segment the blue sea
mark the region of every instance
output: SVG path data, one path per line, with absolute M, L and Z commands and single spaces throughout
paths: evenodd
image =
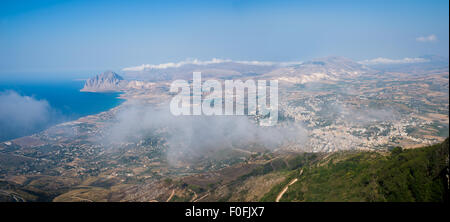
M 0 141 L 3 141 L 34 133 L 49 127 L 55 124 L 66 121 L 74 120 L 87 115 L 96 114 L 110 109 L 122 103 L 123 99 L 118 99 L 119 93 L 100 93 L 82 92 L 78 91 L 84 86 L 84 81 L 60 80 L 62 81 L 42 81 L 38 82 L 34 81 L 27 81 L 19 82 L 15 81 L 5 82 L 0 82 L 0 93 L 4 93 L 11 90 L 22 96 L 29 96 L 36 100 L 46 100 L 50 106 L 53 113 L 58 113 L 58 118 L 53 118 L 47 122 L 35 126 L 31 124 L 26 125 L 24 130 L 18 130 L 19 123 L 15 125 L 6 122 L 8 120 L 0 121 Z

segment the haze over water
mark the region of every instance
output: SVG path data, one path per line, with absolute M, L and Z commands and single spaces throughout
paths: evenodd
M 123 100 L 118 98 L 120 93 L 100 93 L 80 92 L 79 90 L 83 87 L 84 81 L 59 80 L 57 81 L 7 81 L 0 82 L 0 104 L 5 112 L 9 109 L 14 109 L 17 114 L 12 116 L 10 111 L 7 115 L 0 115 L 0 141 L 3 141 L 31 134 L 47 128 L 58 123 L 74 120 L 86 115 L 90 115 L 106 111 L 120 104 Z M 39 120 L 22 117 L 23 115 L 28 116 L 40 116 Z M 19 124 L 13 131 L 10 126 L 13 124 Z M 24 126 L 19 126 L 22 121 Z M 4 114 L 1 110 L 0 114 Z

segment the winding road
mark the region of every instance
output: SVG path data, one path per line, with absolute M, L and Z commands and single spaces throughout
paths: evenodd
M 282 197 L 287 190 L 288 190 L 289 186 L 290 186 L 298 181 L 298 178 L 295 178 L 291 180 L 282 190 L 277 196 L 275 202 L 279 202 Z M 299 176 L 301 176 L 303 172 L 303 170 L 302 168 L 299 174 L 301 175 Z

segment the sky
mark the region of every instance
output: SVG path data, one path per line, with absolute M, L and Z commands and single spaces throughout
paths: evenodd
M 276 61 L 303 61 L 313 58 L 333 55 L 348 57 L 357 61 L 381 57 L 395 59 L 428 55 L 440 55 L 448 58 L 449 50 L 449 2 L 437 0 L 433 1 L 385 1 L 381 0 L 351 1 L 316 0 L 312 1 L 153 1 L 61 1 L 38 0 L 19 1 L 0 0 L 0 80 L 6 76 L 19 75 L 26 73 L 57 73 L 61 75 L 109 70 L 120 70 L 127 67 L 145 64 L 155 64 L 181 61 L 187 59 L 198 59 L 207 60 L 214 58 L 241 60 Z

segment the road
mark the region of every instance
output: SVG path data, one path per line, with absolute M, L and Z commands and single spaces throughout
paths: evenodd
M 175 189 L 173 189 L 171 194 L 167 200 L 165 201 L 168 202 L 173 198 L 173 197 L 175 193 Z
M 275 202 L 279 202 L 282 197 L 287 190 L 288 190 L 289 186 L 290 186 L 298 181 L 298 178 L 295 178 L 291 180 L 282 190 L 277 196 L 276 200 L 275 201 Z M 299 174 L 301 175 L 299 176 L 301 176 L 303 172 L 303 170 L 302 168 Z

